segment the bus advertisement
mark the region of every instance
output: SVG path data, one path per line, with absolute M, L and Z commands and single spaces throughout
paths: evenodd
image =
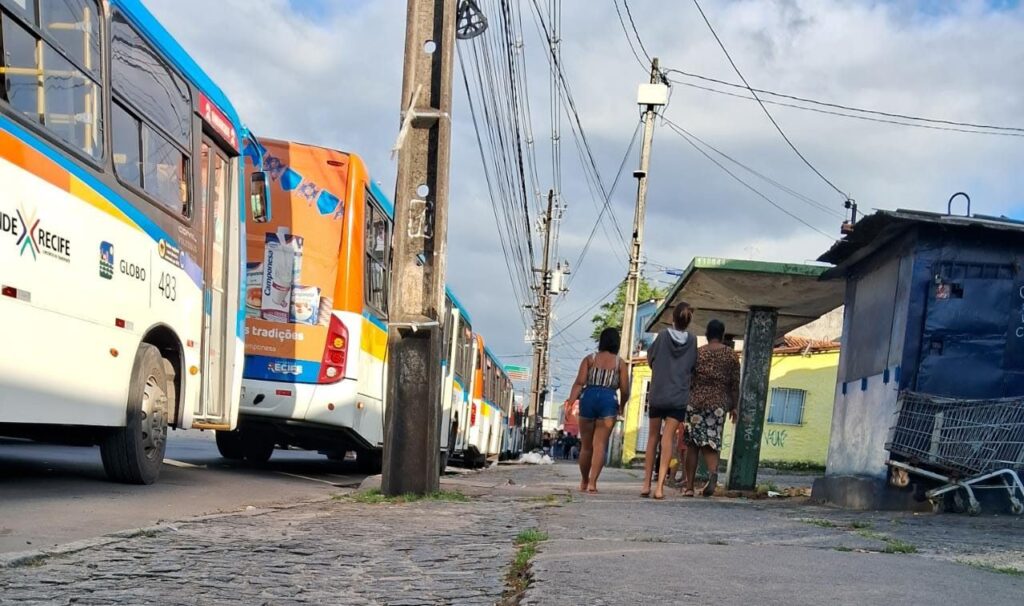
M 273 218 L 264 224 L 249 220 L 246 274 L 246 354 L 239 430 L 216 434 L 222 456 L 258 463 L 268 461 L 275 448 L 295 447 L 321 451 L 334 460 L 354 451 L 361 468 L 379 470 L 383 443 L 386 330 L 393 208 L 357 155 L 304 144 L 281 141 L 265 141 L 264 168 L 275 202 Z

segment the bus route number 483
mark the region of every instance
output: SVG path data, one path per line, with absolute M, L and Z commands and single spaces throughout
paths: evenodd
M 163 294 L 164 298 L 175 302 L 177 297 L 176 288 L 176 277 L 166 272 L 162 272 L 158 287 Z

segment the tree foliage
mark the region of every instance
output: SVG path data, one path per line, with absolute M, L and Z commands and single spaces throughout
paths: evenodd
M 626 295 L 626 282 L 622 281 L 613 299 L 601 305 L 600 312 L 593 316 L 591 320 L 593 327 L 591 336 L 595 342 L 599 340 L 600 333 L 607 328 L 611 327 L 621 329 Z M 641 277 L 639 283 L 638 303 L 654 299 L 663 299 L 667 294 L 666 289 L 653 287 L 648 281 Z

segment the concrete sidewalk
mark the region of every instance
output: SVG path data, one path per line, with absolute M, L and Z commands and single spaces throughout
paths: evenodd
M 557 496 L 537 515 L 541 529 L 549 534 L 532 563 L 533 582 L 523 597 L 522 604 L 640 604 L 663 603 L 696 604 L 901 604 L 937 599 L 945 603 L 1023 604 L 1024 592 L 1024 519 L 1013 517 L 978 517 L 847 511 L 811 505 L 803 499 L 771 499 L 683 498 L 673 489 L 664 502 L 639 498 L 640 474 L 634 470 L 608 469 L 602 477 L 601 495 L 582 495 L 574 491 L 579 481 L 575 467 L 562 464 L 537 468 L 489 470 L 475 479 L 494 478 L 498 490 L 515 489 L 533 494 L 547 491 Z M 516 484 L 503 487 L 500 478 L 505 476 Z M 771 480 L 781 488 L 787 488 L 778 475 Z

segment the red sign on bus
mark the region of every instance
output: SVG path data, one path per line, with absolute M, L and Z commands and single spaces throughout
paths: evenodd
M 235 129 L 231 122 L 223 112 L 204 95 L 200 93 L 199 102 L 199 111 L 202 118 L 208 124 L 226 141 L 235 149 L 238 150 L 237 135 Z

